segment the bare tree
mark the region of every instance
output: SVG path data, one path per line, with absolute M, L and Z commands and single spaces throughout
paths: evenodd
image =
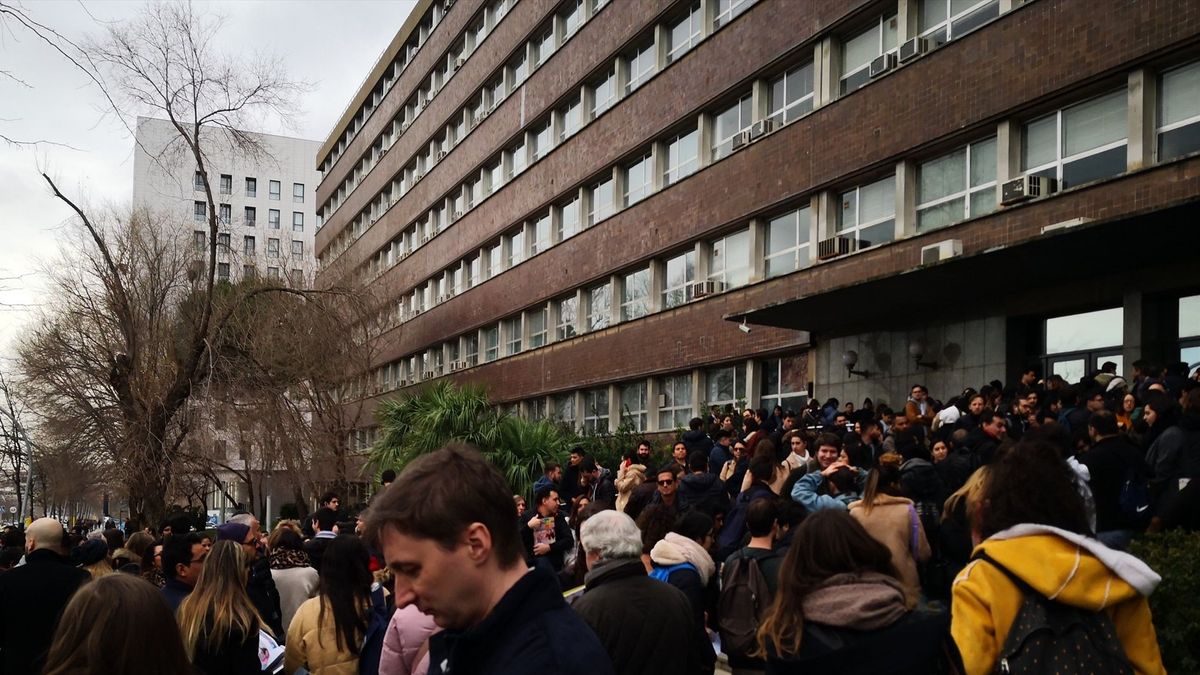
M 9 378 L 0 370 L 0 475 L 12 487 L 16 500 L 17 513 L 24 515 L 26 511 L 29 489 L 26 484 L 29 478 L 29 468 L 32 446 L 27 435 L 27 412 L 24 405 L 14 393 Z

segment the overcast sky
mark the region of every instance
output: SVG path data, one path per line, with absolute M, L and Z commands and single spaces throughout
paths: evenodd
M 45 144 L 32 148 L 0 145 L 0 349 L 1 366 L 9 370 L 16 336 L 34 314 L 22 306 L 36 306 L 43 296 L 41 269 L 57 255 L 57 242 L 70 214 L 67 208 L 52 199 L 39 172 L 45 169 L 63 189 L 95 204 L 127 204 L 131 197 L 133 170 L 133 141 L 122 123 L 106 114 L 102 97 L 83 75 L 47 46 L 20 29 L 0 24 L 0 67 L 23 80 L 26 86 L 0 78 L 0 135 L 25 141 L 44 140 L 64 144 L 74 149 Z M 197 13 L 215 13 L 225 18 L 219 38 L 221 50 L 272 53 L 283 58 L 291 77 L 312 84 L 290 129 L 272 122 L 260 131 L 323 141 L 376 60 L 415 5 L 415 0 L 238 1 L 232 2 L 194 2 Z M 25 1 L 19 4 L 31 17 L 76 41 L 103 30 L 105 22 L 118 22 L 136 15 L 144 3 L 109 0 Z

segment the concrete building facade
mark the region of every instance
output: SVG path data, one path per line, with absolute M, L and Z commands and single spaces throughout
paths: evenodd
M 623 419 L 648 432 L 673 430 L 710 405 L 795 406 L 811 395 L 903 403 L 910 381 L 926 381 L 940 398 L 994 379 L 1008 380 L 1030 361 L 1065 375 L 1094 368 L 1098 358 L 1178 360 L 1197 345 L 1196 279 L 1187 273 L 1200 192 L 1200 13 L 1192 3 L 1162 1 L 1115 6 L 1102 13 L 1083 0 L 908 0 L 798 3 L 779 0 L 604 2 L 597 0 L 439 0 L 420 3 L 319 153 L 317 259 L 326 279 L 358 274 L 389 300 L 379 308 L 379 364 L 358 389 L 365 403 L 438 377 L 488 384 L 496 400 L 533 416 L 554 416 L 590 430 L 611 431 Z

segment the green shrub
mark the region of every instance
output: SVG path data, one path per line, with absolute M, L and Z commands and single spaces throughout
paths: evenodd
M 1147 536 L 1132 543 L 1130 552 L 1143 560 L 1162 577 L 1162 581 L 1149 599 L 1155 628 L 1166 671 L 1173 673 L 1200 673 L 1200 599 L 1200 533 L 1172 531 L 1162 534 Z

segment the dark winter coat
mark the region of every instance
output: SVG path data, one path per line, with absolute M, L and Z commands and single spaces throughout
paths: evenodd
M 678 487 L 677 498 L 682 510 L 697 508 L 711 514 L 715 512 L 723 505 L 728 505 L 724 483 L 714 473 L 693 473 L 683 477 Z
M 596 635 L 583 619 L 567 606 L 552 575 L 537 568 L 526 573 L 501 599 L 488 615 L 477 624 L 465 630 L 447 629 L 430 637 L 430 660 L 429 675 L 518 675 L 560 673 L 584 675 L 615 675 L 610 658 Z
M 51 550 L 39 549 L 26 555 L 26 564 L 12 569 L 0 576 L 0 673 L 7 675 L 21 675 L 40 672 L 50 645 L 59 616 L 77 589 L 90 578 L 88 573 L 71 565 L 68 559 Z
M 585 592 L 572 607 L 594 630 L 611 658 L 615 671 L 624 675 L 682 675 L 700 672 L 701 666 L 700 654 L 707 637 L 695 630 L 687 597 L 674 587 L 648 577 L 643 563 L 640 558 L 603 563 L 587 574 Z
M 256 675 L 261 672 L 262 668 L 258 655 L 258 634 L 256 630 L 251 636 L 245 636 L 239 632 L 234 632 L 223 642 L 219 651 L 210 648 L 202 636 L 197 642 L 193 663 L 199 672 L 205 675 Z
M 615 508 L 617 492 L 614 482 L 607 477 L 601 476 L 593 485 L 587 488 L 583 488 L 582 491 L 589 499 L 591 503 L 602 503 L 608 508 Z
M 688 456 L 696 452 L 708 453 L 713 445 L 712 440 L 701 430 L 689 430 L 682 435 L 681 440 L 684 444 L 687 450 Z
M 709 472 L 714 475 L 718 475 L 727 461 L 734 458 L 731 449 L 719 443 L 715 443 L 707 452 L 709 468 Z
M 182 601 L 192 592 L 192 587 L 185 584 L 177 579 L 168 579 L 163 587 L 160 591 L 173 611 L 177 610 Z
M 282 624 L 281 599 L 273 578 L 271 574 L 269 558 L 259 557 L 251 564 L 247 586 L 247 593 L 259 615 L 269 628 L 280 644 L 284 644 L 286 637 L 286 628 Z
M 560 513 L 555 515 L 553 525 L 555 541 L 550 544 L 550 552 L 543 556 L 536 556 L 533 552 L 535 541 L 535 532 L 528 527 L 528 523 L 536 514 L 527 512 L 520 518 L 519 528 L 527 559 L 536 561 L 540 557 L 545 558 L 555 571 L 561 571 L 564 563 L 564 556 L 574 545 L 573 539 L 570 527 Z
M 718 549 L 716 556 L 718 560 L 724 560 L 735 551 L 741 547 L 746 534 L 746 509 L 753 500 L 761 497 L 774 498 L 775 494 L 765 483 L 757 482 L 736 497 L 729 512 L 726 517 L 722 528 L 717 537 Z
M 1149 448 L 1146 458 L 1155 481 L 1160 483 L 1181 478 L 1200 478 L 1200 415 L 1185 415 L 1180 418 L 1179 423 L 1163 431 Z
M 942 671 L 938 664 L 945 663 L 949 629 L 949 613 L 919 611 L 910 613 L 892 625 L 878 630 L 865 631 L 825 626 L 811 622 L 805 622 L 800 654 L 782 659 L 774 655 L 768 643 L 767 674 L 794 675 L 816 673 L 836 673 L 840 675 L 874 675 L 881 672 L 896 675 L 925 675 Z
M 1097 532 L 1136 529 L 1138 525 L 1121 512 L 1120 497 L 1127 474 L 1144 483 L 1148 475 L 1148 469 L 1139 449 L 1122 436 L 1113 436 L 1099 441 L 1076 459 L 1089 469 L 1090 477 L 1089 482 L 1096 506 Z

